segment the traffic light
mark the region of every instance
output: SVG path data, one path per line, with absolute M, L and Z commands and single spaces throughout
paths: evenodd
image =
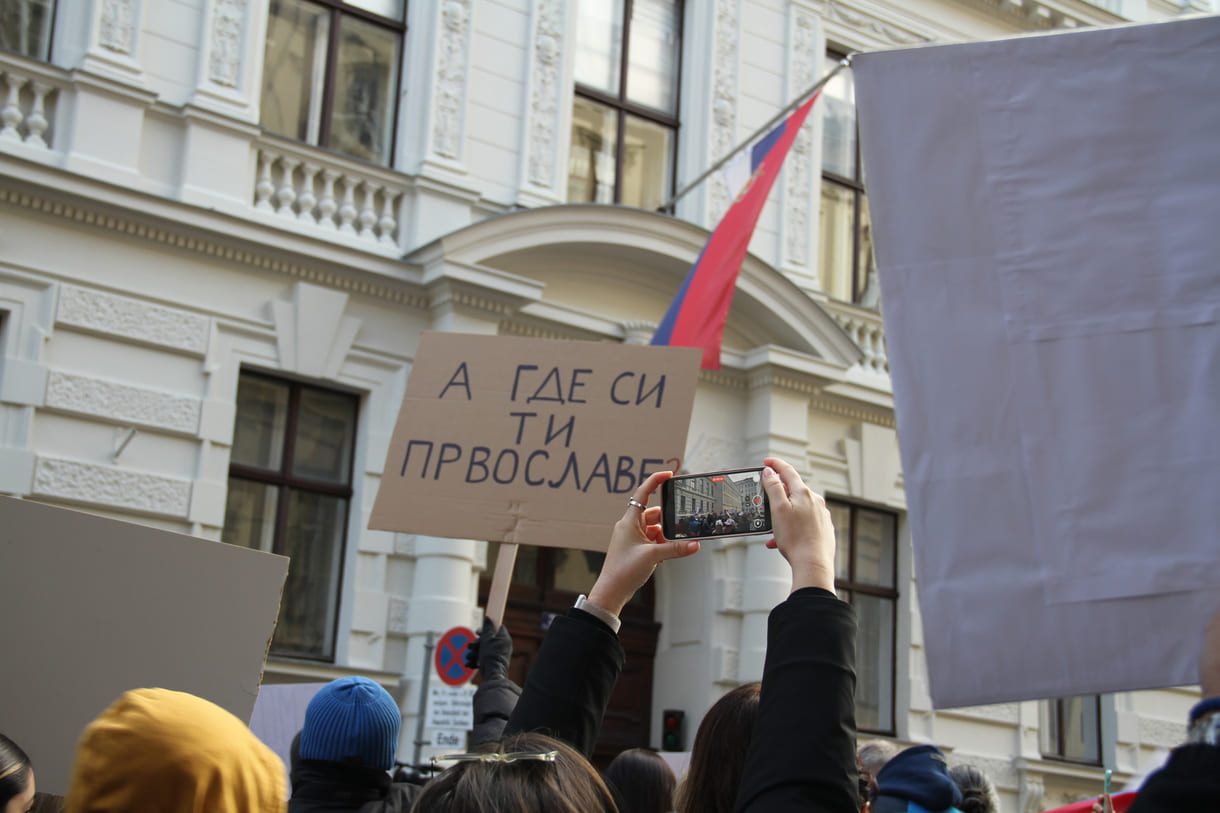
M 685 744 L 684 719 L 686 715 L 682 710 L 669 710 L 663 711 L 662 726 L 662 751 L 685 751 Z

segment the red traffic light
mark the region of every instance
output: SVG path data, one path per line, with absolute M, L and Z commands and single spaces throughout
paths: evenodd
M 662 750 L 669 751 L 685 751 L 684 722 L 685 715 L 684 711 L 671 709 L 663 711 L 662 722 Z

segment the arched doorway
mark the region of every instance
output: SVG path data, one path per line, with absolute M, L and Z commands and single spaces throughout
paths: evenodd
M 579 594 L 589 592 L 605 558 L 601 553 L 520 545 L 505 610 L 504 621 L 513 639 L 513 654 L 509 677 L 522 686 L 552 618 L 565 612 L 573 606 Z M 619 637 L 626 654 L 626 663 L 609 704 L 593 757 L 593 763 L 601 769 L 621 751 L 633 747 L 649 747 L 654 660 L 660 626 L 654 619 L 655 589 L 651 579 L 623 611 Z M 488 552 L 488 568 L 480 582 L 480 604 L 486 605 L 499 544 L 491 543 Z

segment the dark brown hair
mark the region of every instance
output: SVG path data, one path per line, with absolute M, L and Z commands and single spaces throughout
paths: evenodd
M 566 743 L 538 733 L 522 733 L 505 738 L 500 745 L 500 753 L 559 751 L 554 761 L 524 759 L 509 763 L 473 761 L 458 762 L 428 782 L 411 808 L 412 813 L 564 813 L 618 813 L 612 795 L 598 773 L 580 753 Z
M 709 709 L 698 728 L 687 773 L 677 789 L 675 810 L 679 813 L 731 813 L 740 783 L 755 721 L 758 714 L 761 684 L 751 681 L 728 692 Z
M 656 752 L 650 749 L 634 748 L 622 752 L 612 760 L 605 772 L 605 780 L 621 813 L 668 813 L 673 810 L 674 794 L 676 779 L 668 763 Z
M 27 790 L 31 771 L 31 763 L 29 758 L 19 746 L 4 735 L 0 733 L 0 808 L 6 806 L 10 800 Z

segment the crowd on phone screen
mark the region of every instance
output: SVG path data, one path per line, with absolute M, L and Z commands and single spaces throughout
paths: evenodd
M 787 462 L 769 457 L 762 481 L 771 503 L 776 547 L 792 568 L 793 592 L 771 612 L 763 677 L 727 692 L 709 709 L 698 726 L 684 775 L 678 778 L 657 752 L 630 748 L 599 773 L 589 762 L 606 706 L 625 661 L 616 617 L 661 561 L 697 554 L 697 540 L 665 540 L 659 533 L 660 509 L 630 507 L 612 529 L 605 562 L 586 604 L 554 619 L 522 687 L 507 679 L 512 647 L 507 631 L 486 621 L 467 658 L 480 672 L 469 751 L 439 761 L 435 774 L 413 770 L 394 774 L 402 715 L 394 698 L 377 682 L 363 677 L 343 677 L 324 686 L 308 704 L 302 729 L 292 744 L 289 768 L 236 717 L 205 699 L 166 689 L 135 689 L 122 695 L 84 730 L 77 746 L 66 798 L 38 793 L 33 763 L 17 744 L 0 734 L 0 813 L 64 810 L 68 813 L 282 811 L 293 813 L 550 813 L 759 813 L 809 811 L 824 813 L 994 813 L 1000 806 L 992 780 L 975 765 L 954 765 L 931 743 L 902 748 L 890 740 L 855 741 L 855 615 L 834 593 L 834 531 L 824 502 Z M 1220 618 L 1219 614 L 1208 627 L 1199 668 L 1204 698 L 1191 712 L 1192 735 L 1136 793 L 1132 813 L 1220 810 Z M 649 477 L 632 497 L 645 505 L 666 474 Z M 1101 799 L 1095 810 L 1110 813 L 1109 799 Z

